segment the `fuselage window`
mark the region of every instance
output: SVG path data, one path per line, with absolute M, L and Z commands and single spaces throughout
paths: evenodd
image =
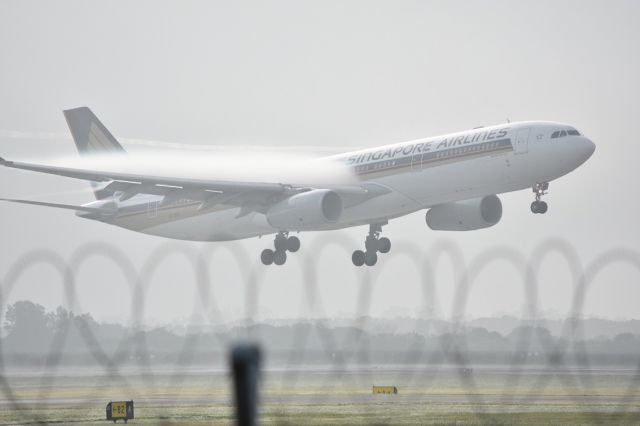
M 577 130 L 573 129 L 567 131 L 568 135 L 577 136 L 581 135 L 580 134 Z
M 557 138 L 559 136 L 560 132 L 561 131 L 556 131 L 552 133 L 551 138 Z
M 563 137 L 567 136 L 567 132 L 563 130 L 562 132 L 561 130 L 559 137 Z

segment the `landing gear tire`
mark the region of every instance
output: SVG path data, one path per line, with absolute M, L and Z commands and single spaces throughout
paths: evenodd
M 540 214 L 545 214 L 547 212 L 548 208 L 548 204 L 546 202 L 542 201 L 540 203 Z
M 273 250 L 269 249 L 266 249 L 262 251 L 261 256 L 261 260 L 264 265 L 271 265 L 274 261 L 275 254 Z
M 365 248 L 366 252 L 376 252 L 378 249 L 378 242 L 377 238 L 373 235 L 370 235 L 366 238 L 365 243 Z
M 279 250 L 275 252 L 274 257 L 274 264 L 280 266 L 284 264 L 286 262 L 287 256 L 286 252 Z
M 548 208 L 547 202 L 541 201 L 541 197 L 546 194 L 549 187 L 548 181 L 541 183 L 537 183 L 533 185 L 532 189 L 535 194 L 535 201 L 531 203 L 531 209 L 532 213 L 537 214 L 543 214 L 547 212 Z
M 548 209 L 548 205 L 546 202 L 542 201 L 535 201 L 531 203 L 531 209 L 532 213 L 537 214 L 542 214 L 546 213 Z
M 357 250 L 353 252 L 352 257 L 352 262 L 355 266 L 359 267 L 363 265 L 365 262 L 365 253 L 361 250 Z
M 297 252 L 300 248 L 300 240 L 296 237 L 289 237 L 287 231 L 281 231 L 275 236 L 274 243 L 274 249 L 264 249 L 261 255 L 261 260 L 264 265 L 272 265 L 270 264 L 282 265 L 286 262 L 287 256 L 286 252 Z
M 364 254 L 364 261 L 367 266 L 374 266 L 377 262 L 377 254 L 378 253 L 369 251 Z
M 275 251 L 286 251 L 288 246 L 288 240 L 284 235 L 280 234 L 278 234 L 275 239 L 274 241 L 274 245 Z
M 287 239 L 287 249 L 288 251 L 293 253 L 298 251 L 300 247 L 300 241 L 297 237 L 293 236 Z
M 384 237 L 380 237 L 382 230 L 382 226 L 387 224 L 387 222 L 382 223 L 373 223 L 369 225 L 369 232 L 365 239 L 365 251 L 357 250 L 352 253 L 352 261 L 355 266 L 361 266 L 363 265 L 372 266 L 376 264 L 378 259 L 378 253 L 384 254 L 389 252 L 391 248 L 391 243 L 389 239 Z
M 385 237 L 383 237 L 378 240 L 377 249 L 380 253 L 384 254 L 389 252 L 391 248 L 391 243 L 389 239 Z

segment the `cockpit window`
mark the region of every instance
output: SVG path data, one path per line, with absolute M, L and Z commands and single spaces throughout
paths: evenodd
M 578 136 L 581 134 L 575 129 L 569 129 L 567 130 L 560 130 L 554 131 L 551 135 L 551 139 L 564 137 L 568 135 L 573 136 Z

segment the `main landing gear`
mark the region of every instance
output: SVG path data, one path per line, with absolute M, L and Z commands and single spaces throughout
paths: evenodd
M 546 194 L 549 187 L 549 184 L 546 182 L 542 183 L 537 183 L 532 187 L 532 191 L 536 194 L 535 197 L 535 201 L 531 203 L 531 209 L 532 213 L 537 214 L 543 214 L 547 212 L 548 208 L 547 202 L 541 201 L 541 197 Z
M 261 254 L 261 260 L 264 265 L 272 265 L 270 264 L 282 265 L 286 262 L 287 256 L 286 252 L 288 251 L 293 253 L 298 251 L 300 247 L 300 240 L 294 236 L 289 237 L 288 232 L 282 231 L 275 236 L 274 245 L 275 250 L 269 249 L 263 250 Z
M 377 253 L 388 253 L 391 247 L 391 243 L 389 239 L 384 237 L 380 238 L 381 229 L 384 224 L 371 224 L 370 226 L 369 233 L 365 240 L 365 251 L 359 250 L 354 251 L 352 255 L 352 261 L 355 266 L 361 266 L 365 264 L 368 266 L 372 266 L 376 264 L 377 260 Z

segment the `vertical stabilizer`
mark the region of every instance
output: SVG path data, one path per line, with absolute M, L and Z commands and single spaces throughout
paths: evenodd
M 64 114 L 76 145 L 81 155 L 101 154 L 110 153 L 124 153 L 125 151 L 119 143 L 88 107 L 74 108 L 76 109 L 65 110 Z
M 65 117 L 78 151 L 83 156 L 113 154 L 124 154 L 125 150 L 115 138 L 93 113 L 88 107 L 81 107 L 63 111 Z M 113 195 L 111 193 L 100 189 L 103 185 L 96 183 L 92 183 L 97 200 Z

